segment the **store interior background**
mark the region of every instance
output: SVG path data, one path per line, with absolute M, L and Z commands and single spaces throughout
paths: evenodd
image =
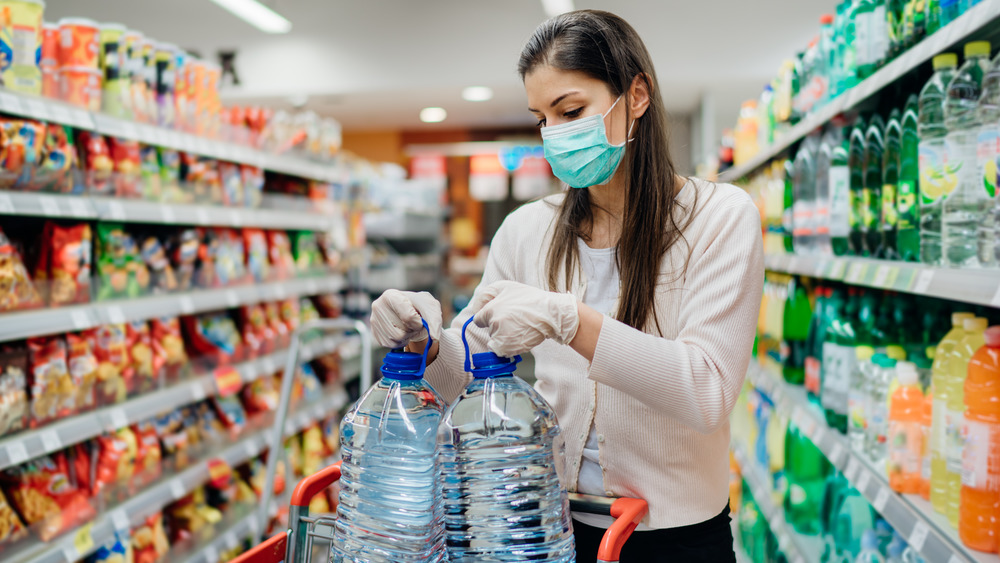
M 449 144 L 476 141 L 500 141 L 528 147 L 540 142 L 515 66 L 523 42 L 549 14 L 568 9 L 601 9 L 620 14 L 636 28 L 652 54 L 669 113 L 673 157 L 680 173 L 705 175 L 718 155 L 722 130 L 734 127 L 741 101 L 756 97 L 788 55 L 804 48 L 815 33 L 820 15 L 833 7 L 828 0 L 789 1 L 785 0 L 704 0 L 697 2 L 646 0 L 507 0 L 499 3 L 482 0 L 268 0 L 262 2 L 292 22 L 289 33 L 267 35 L 212 2 L 201 0 L 140 1 L 132 0 L 51 0 L 46 7 L 47 20 L 83 15 L 98 21 L 115 21 L 214 60 L 220 51 L 236 51 L 235 67 L 241 84 L 223 88 L 223 102 L 228 105 L 260 105 L 288 110 L 304 109 L 337 119 L 343 126 L 343 149 L 372 161 L 395 163 L 412 176 L 415 153 L 430 154 Z M 443 170 L 442 235 L 435 247 L 393 250 L 440 252 L 444 286 L 411 288 L 437 290 L 449 304 L 451 295 L 467 296 L 478 279 L 489 240 L 506 214 L 522 202 L 509 195 L 501 201 L 481 201 L 470 195 L 470 157 L 462 154 L 430 164 Z M 464 101 L 463 88 L 485 85 L 494 93 L 489 101 Z M 421 123 L 420 112 L 425 107 L 444 107 L 448 117 L 440 123 Z M 783 33 L 758 33 L 780 12 Z M 547 192 L 561 189 L 545 169 Z

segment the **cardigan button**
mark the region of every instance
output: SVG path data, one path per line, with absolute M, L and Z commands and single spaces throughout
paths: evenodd
M 605 439 L 604 435 L 603 434 L 599 434 L 597 437 L 598 442 L 600 443 L 604 443 Z

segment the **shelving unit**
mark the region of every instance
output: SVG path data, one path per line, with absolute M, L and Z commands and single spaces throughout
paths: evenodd
M 750 489 L 754 499 L 767 521 L 772 532 L 778 539 L 780 548 L 788 555 L 790 563 L 818 563 L 822 550 L 822 540 L 815 536 L 805 536 L 796 532 L 785 519 L 783 508 L 775 503 L 771 487 L 767 484 L 768 478 L 766 471 L 747 455 L 742 445 L 734 444 L 733 451 L 743 476 Z
M 443 215 L 392 211 L 365 215 L 365 229 L 369 241 L 381 241 L 391 249 L 387 263 L 369 267 L 364 286 L 370 294 L 377 295 L 390 288 L 414 291 L 434 289 L 442 278 L 442 258 L 441 243 Z
M 976 270 L 940 268 L 911 263 L 850 257 L 809 257 L 790 254 L 765 256 L 765 266 L 767 270 L 844 282 L 849 284 L 910 293 L 989 306 L 1000 307 L 1000 270 Z
M 768 147 L 763 147 L 757 155 L 747 163 L 729 169 L 719 174 L 719 181 L 734 182 L 753 172 L 784 152 L 812 132 L 820 128 L 837 115 L 855 109 L 868 99 L 878 94 L 915 68 L 928 62 L 936 55 L 947 50 L 956 43 L 965 40 L 988 28 L 1000 18 L 1000 0 L 983 0 L 955 20 L 911 48 L 853 88 L 844 93 L 798 123 Z
M 748 377 L 753 384 L 772 399 L 777 410 L 788 416 L 846 478 L 908 543 L 928 561 L 947 563 L 998 563 L 997 555 L 977 552 L 964 547 L 958 538 L 956 531 L 920 497 L 915 495 L 901 495 L 891 490 L 883 471 L 877 469 L 866 459 L 851 449 L 845 436 L 828 426 L 821 412 L 809 400 L 804 389 L 784 382 L 779 375 L 754 363 L 750 366 Z

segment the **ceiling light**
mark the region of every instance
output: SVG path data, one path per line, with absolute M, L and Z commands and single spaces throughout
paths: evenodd
M 464 100 L 472 102 L 483 102 L 492 99 L 493 95 L 493 91 L 491 88 L 482 86 L 474 86 L 465 88 L 462 93 L 462 96 Z
M 447 117 L 447 113 L 445 109 L 438 107 L 428 107 L 420 110 L 420 118 L 422 122 L 429 123 L 436 123 L 444 121 Z
M 549 17 L 553 17 L 563 13 L 570 12 L 575 10 L 573 0 L 542 0 L 544 10 Z
M 210 0 L 263 32 L 274 34 L 288 33 L 292 28 L 292 23 L 281 15 L 256 0 Z

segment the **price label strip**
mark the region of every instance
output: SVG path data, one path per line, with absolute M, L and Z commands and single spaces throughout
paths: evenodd
M 899 270 L 898 268 L 886 265 L 880 265 L 877 269 L 874 277 L 873 284 L 876 287 L 888 289 L 892 289 L 899 275 Z
M 845 283 L 856 284 L 861 283 L 864 279 L 867 269 L 866 265 L 859 262 L 853 262 L 850 267 L 844 279 Z
M 54 452 L 62 448 L 63 444 L 58 434 L 55 430 L 46 430 L 41 433 L 41 442 L 46 452 Z
M 881 514 L 884 510 L 890 497 L 890 492 L 888 488 L 884 487 L 880 487 L 878 492 L 872 504 L 876 511 L 880 512 Z
M 828 277 L 834 280 L 842 280 L 845 274 L 847 263 L 843 260 L 835 260 L 829 272 Z
M 912 289 L 913 292 L 922 294 L 927 292 L 933 280 L 935 272 L 931 269 L 922 269 L 916 277 L 913 284 Z
M 28 453 L 23 443 L 18 438 L 17 440 L 7 445 L 6 449 L 8 465 L 12 466 L 21 464 L 29 459 Z
M 48 196 L 40 196 L 38 200 L 42 213 L 47 216 L 61 216 L 61 211 L 58 202 L 54 197 Z
M 15 206 L 9 194 L 4 193 L 0 193 L 0 213 L 7 214 L 12 214 L 16 212 Z
M 81 218 L 92 216 L 92 213 L 83 199 L 73 197 L 68 200 L 70 212 L 74 217 Z
M 931 529 L 929 527 L 925 522 L 917 520 L 909 536 L 908 542 L 913 549 L 919 552 L 923 550 L 924 545 Z

